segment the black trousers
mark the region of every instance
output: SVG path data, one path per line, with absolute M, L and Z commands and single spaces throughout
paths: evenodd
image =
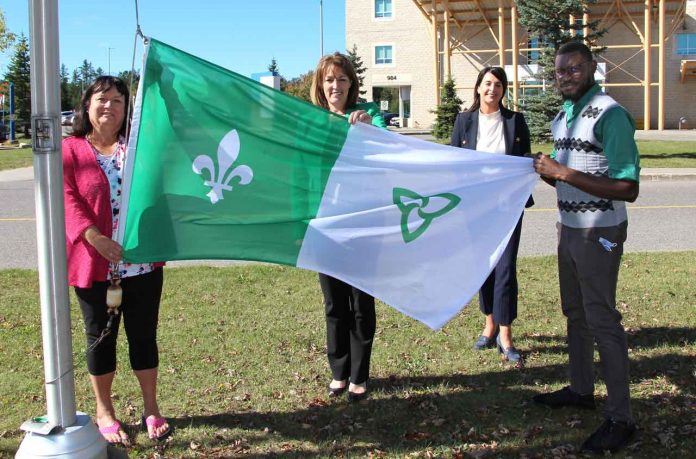
M 335 278 L 319 273 L 319 279 L 324 298 L 327 329 L 327 355 L 334 380 L 348 380 L 355 384 L 361 384 L 368 380 L 372 345 L 376 327 L 375 301 L 372 296 Z
M 516 262 L 521 234 L 522 216 L 521 216 L 502 255 L 496 266 L 484 283 L 479 292 L 480 311 L 486 315 L 492 314 L 494 322 L 498 325 L 510 326 L 517 316 L 518 286 L 516 274 Z
M 129 357 L 132 370 L 144 370 L 158 367 L 157 329 L 159 308 L 163 282 L 163 269 L 160 267 L 149 273 L 121 279 L 123 293 L 120 314 L 114 318 L 110 334 L 92 351 L 86 354 L 88 371 L 92 375 L 97 376 L 110 373 L 116 370 L 116 345 L 120 321 L 123 316 L 124 326 L 129 345 Z M 94 282 L 91 288 L 75 288 L 84 321 L 88 347 L 97 340 L 106 326 L 108 319 L 106 303 L 106 291 L 111 282 Z

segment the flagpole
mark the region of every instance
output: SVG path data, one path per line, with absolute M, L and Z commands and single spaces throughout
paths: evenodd
M 319 5 L 320 3 L 320 58 L 323 57 L 324 53 L 323 36 L 323 0 L 320 0 Z
M 58 28 L 58 0 L 29 0 L 32 110 L 32 135 L 39 278 L 47 415 L 27 420 L 20 428 L 27 432 L 16 454 L 16 458 L 80 457 L 89 458 L 106 457 L 106 442 L 86 414 L 76 412 L 65 242 L 65 228 L 62 175 L 59 80 L 54 77 L 59 73 Z

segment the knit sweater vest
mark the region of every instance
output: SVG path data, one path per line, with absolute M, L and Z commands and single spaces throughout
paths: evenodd
M 620 105 L 612 98 L 604 93 L 598 92 L 588 102 L 568 128 L 566 121 L 566 113 L 562 109 L 551 124 L 557 161 L 570 168 L 594 175 L 608 177 L 608 162 L 601 143 L 594 134 L 594 128 L 599 120 L 609 109 Z M 557 181 L 556 185 L 560 222 L 566 226 L 576 228 L 585 228 L 615 226 L 627 220 L 627 213 L 624 201 L 601 198 L 580 190 L 564 182 Z

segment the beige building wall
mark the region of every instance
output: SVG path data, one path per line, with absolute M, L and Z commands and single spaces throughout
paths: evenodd
M 358 55 L 362 58 L 366 68 L 364 87 L 367 91 L 366 98 L 372 100 L 372 87 L 402 87 L 402 95 L 410 96 L 410 127 L 430 128 L 436 116 L 431 112 L 436 106 L 434 72 L 434 50 L 431 24 L 411 0 L 392 0 L 393 16 L 389 19 L 374 19 L 375 0 L 346 0 L 346 44 L 349 49 L 356 43 Z M 665 129 L 678 128 L 680 118 L 685 117 L 690 128 L 696 128 L 696 79 L 680 82 L 680 63 L 682 59 L 696 60 L 696 55 L 680 56 L 676 54 L 676 37 L 672 36 L 665 43 Z M 483 52 L 467 55 L 454 50 L 451 59 L 451 68 L 463 109 L 472 102 L 473 87 L 478 71 L 486 65 L 501 65 L 497 52 Z M 606 62 L 607 83 L 638 83 L 644 79 L 644 57 L 641 48 L 608 49 L 598 60 Z M 641 86 L 629 87 L 607 87 L 606 91 L 624 105 L 642 128 L 644 116 L 644 92 Z M 633 29 L 622 22 L 616 22 L 602 40 L 602 45 L 640 45 L 640 40 Z M 497 49 L 496 41 L 486 26 L 476 26 L 481 30 L 465 44 L 468 49 Z M 684 23 L 674 33 L 696 33 L 696 0 L 687 0 Z M 376 65 L 374 52 L 377 45 L 393 45 L 393 63 L 389 65 Z M 651 129 L 658 127 L 658 88 L 653 86 L 651 93 Z M 652 83 L 658 82 L 658 47 L 652 47 Z M 508 18 L 505 28 L 507 48 L 511 48 L 511 26 Z M 652 27 L 653 43 L 658 44 L 658 27 L 656 19 Z M 461 37 L 461 32 L 453 25 L 449 30 L 455 41 Z M 504 59 L 507 66 L 512 63 L 511 53 L 507 52 Z M 643 20 L 642 14 L 634 18 L 642 30 Z M 518 64 L 527 63 L 522 54 Z M 524 29 L 519 26 L 519 36 L 523 37 Z M 440 64 L 441 75 L 445 74 L 444 65 Z M 494 33 L 497 33 L 497 23 L 493 22 Z
M 392 0 L 392 19 L 374 19 L 374 0 L 346 0 L 346 46 L 349 50 L 356 43 L 358 53 L 366 67 L 364 87 L 367 91 L 365 98 L 372 102 L 372 88 L 376 86 L 381 87 L 400 87 L 403 96 L 410 99 L 409 126 L 428 128 L 432 124 L 433 116 L 429 111 L 435 107 L 434 52 L 432 41 L 432 28 L 411 0 Z M 375 65 L 375 47 L 379 45 L 393 45 L 393 65 Z

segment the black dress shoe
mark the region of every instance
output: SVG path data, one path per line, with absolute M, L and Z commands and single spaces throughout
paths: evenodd
M 569 386 L 567 386 L 559 390 L 550 393 L 540 394 L 533 397 L 533 401 L 538 404 L 546 405 L 552 408 L 557 408 L 567 406 L 573 406 L 585 409 L 595 409 L 595 402 L 593 394 L 581 395 L 571 390 Z
M 340 388 L 332 388 L 330 385 L 328 388 L 329 391 L 328 396 L 331 398 L 336 398 L 342 395 L 347 389 L 347 383 L 346 386 L 344 386 Z
M 582 444 L 581 450 L 602 453 L 607 450 L 613 453 L 617 452 L 626 446 L 633 437 L 636 431 L 636 427 L 634 423 L 615 421 L 608 419 Z
M 361 401 L 367 398 L 368 396 L 368 391 L 366 391 L 362 393 L 357 393 L 350 391 L 348 391 L 347 401 L 350 403 L 356 403 Z

